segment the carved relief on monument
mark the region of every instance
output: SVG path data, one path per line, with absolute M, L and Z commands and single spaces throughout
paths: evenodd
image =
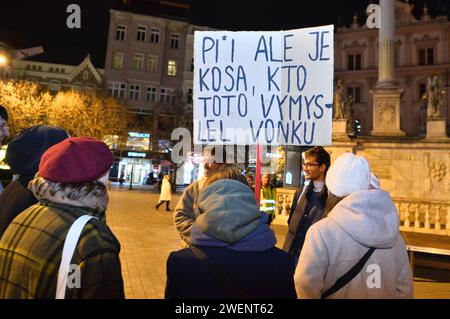
M 448 174 L 448 162 L 447 164 L 443 161 L 439 159 L 431 159 L 431 153 L 425 153 L 425 192 L 429 192 L 433 190 L 433 186 L 437 183 L 441 183 Z
M 427 193 L 431 192 L 432 188 L 433 188 L 430 170 L 430 152 L 429 154 L 428 152 L 424 154 L 424 166 L 425 170 L 424 183 L 424 192 Z
M 390 126 L 395 124 L 396 117 L 395 110 L 395 106 L 393 102 L 384 100 L 385 101 L 379 101 L 376 108 L 377 112 L 376 116 L 377 126 Z
M 446 177 L 447 177 L 446 179 L 445 192 L 448 193 L 450 192 L 450 172 L 447 172 Z M 448 152 L 447 155 L 447 168 L 450 169 L 450 152 Z

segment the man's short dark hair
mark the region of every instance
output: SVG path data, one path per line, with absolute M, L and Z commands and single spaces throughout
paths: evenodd
M 8 121 L 8 114 L 7 110 L 4 106 L 0 105 L 0 117 L 2 118 L 6 121 Z
M 305 158 L 308 157 L 315 157 L 316 160 L 319 165 L 325 164 L 326 167 L 325 171 L 325 175 L 330 166 L 331 162 L 330 155 L 324 148 L 320 146 L 316 146 L 311 149 L 307 150 L 304 154 Z

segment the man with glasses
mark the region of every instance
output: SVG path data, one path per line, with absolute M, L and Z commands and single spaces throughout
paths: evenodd
M 295 192 L 288 222 L 288 232 L 285 239 L 283 250 L 295 257 L 297 262 L 304 243 L 305 237 L 308 230 L 311 225 L 323 218 L 324 211 L 328 194 L 328 191 L 325 185 L 325 179 L 326 173 L 330 165 L 330 155 L 323 147 L 315 147 L 303 153 L 303 171 L 306 179 L 310 183 Z

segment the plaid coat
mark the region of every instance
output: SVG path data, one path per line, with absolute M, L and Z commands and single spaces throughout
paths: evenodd
M 101 217 L 99 211 L 41 200 L 38 204 L 33 205 L 15 218 L 4 234 L 0 241 L 0 299 L 7 298 L 55 298 L 58 272 L 61 260 L 64 242 L 69 229 L 78 217 L 86 214 Z M 84 228 L 77 245 L 71 264 L 79 265 L 81 275 L 79 288 L 67 288 L 65 298 L 124 298 L 124 292 L 119 255 L 120 249 L 120 244 L 104 221 L 91 219 Z

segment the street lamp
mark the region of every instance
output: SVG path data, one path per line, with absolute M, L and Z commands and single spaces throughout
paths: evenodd
M 0 53 L 0 67 L 3 67 L 7 65 L 8 63 L 8 59 L 6 55 L 2 53 Z

